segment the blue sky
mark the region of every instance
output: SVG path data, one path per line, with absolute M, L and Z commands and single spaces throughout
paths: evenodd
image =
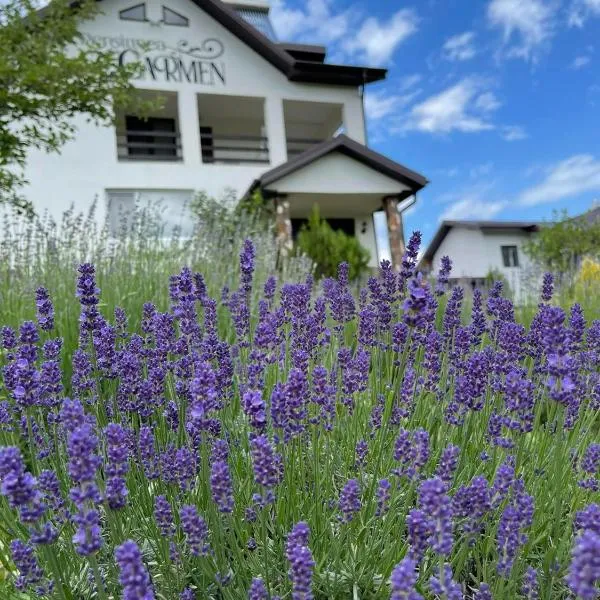
M 567 209 L 571 215 L 587 210 L 600 194 L 600 0 L 416 0 L 409 2 L 394 0 L 271 0 L 271 17 L 280 39 L 327 44 L 329 61 L 389 67 L 388 80 L 368 87 L 366 102 L 369 124 L 369 145 L 426 176 L 431 182 L 405 216 L 405 232 L 421 229 L 425 244 L 431 239 L 441 219 L 499 219 L 534 220 L 551 219 L 553 210 Z

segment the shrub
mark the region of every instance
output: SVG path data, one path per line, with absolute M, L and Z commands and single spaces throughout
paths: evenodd
M 318 278 L 335 276 L 339 264 L 343 262 L 347 264 L 349 269 L 349 278 L 353 280 L 357 279 L 368 269 L 369 253 L 354 236 L 347 235 L 342 231 L 334 231 L 328 223 L 320 217 L 318 206 L 314 205 L 307 224 L 303 225 L 297 237 L 297 247 L 299 251 L 309 257 L 315 264 L 315 274 Z

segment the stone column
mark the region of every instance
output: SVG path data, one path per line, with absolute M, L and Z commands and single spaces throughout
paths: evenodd
M 384 208 L 386 216 L 387 225 L 392 265 L 395 270 L 399 271 L 401 267 L 402 259 L 405 249 L 404 242 L 402 218 L 398 210 L 398 198 L 394 196 L 388 196 L 383 199 Z
M 289 201 L 284 197 L 278 197 L 273 199 L 275 206 L 275 228 L 276 240 L 279 254 L 284 256 L 290 253 L 293 247 L 291 220 L 290 218 Z

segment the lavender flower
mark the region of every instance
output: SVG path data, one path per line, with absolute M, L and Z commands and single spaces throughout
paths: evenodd
M 123 508 L 126 504 L 126 498 L 128 493 L 124 478 L 128 471 L 129 447 L 128 449 L 129 432 L 119 424 L 111 423 L 105 429 L 108 462 L 106 466 L 106 473 L 108 477 L 106 488 L 106 494 L 109 507 L 113 509 L 118 509 Z
M 339 502 L 339 507 L 342 514 L 342 521 L 346 523 L 350 522 L 354 518 L 355 514 L 359 512 L 361 508 L 360 493 L 360 488 L 357 480 L 351 478 L 345 485 L 341 492 Z
M 554 278 L 551 272 L 545 272 L 543 278 L 541 297 L 542 302 L 549 302 L 552 298 L 553 293 L 554 289 Z
M 405 558 L 394 567 L 391 576 L 391 593 L 390 600 L 422 600 L 423 596 L 414 590 L 417 580 L 417 562 L 409 558 Z
M 440 478 L 446 485 L 450 484 L 453 478 L 458 462 L 460 452 L 460 448 L 451 444 L 450 444 L 443 450 L 436 472 L 436 476 Z
M 262 579 L 260 578 L 253 578 L 248 594 L 248 600 L 268 600 L 268 595 L 266 587 Z
M 266 435 L 255 436 L 251 441 L 251 451 L 255 480 L 257 484 L 265 488 L 269 491 L 281 481 L 283 474 L 282 457 L 274 452 L 273 448 Z M 269 500 L 273 499 L 269 494 Z
M 462 587 L 453 580 L 453 575 L 451 566 L 445 563 L 443 570 L 438 567 L 434 575 L 431 576 L 429 583 L 432 592 L 441 600 L 463 600 Z
M 37 561 L 32 547 L 18 539 L 12 541 L 10 546 L 12 557 L 19 574 L 15 582 L 15 586 L 19 591 L 23 591 L 35 588 L 41 584 L 44 578 L 44 574 Z
M 600 534 L 590 530 L 586 530 L 578 536 L 572 551 L 572 558 L 568 574 L 566 580 L 569 588 L 576 596 L 585 600 L 595 600 L 598 596 L 598 584 L 600 581 Z
M 300 521 L 292 530 L 288 538 L 286 549 L 286 556 L 290 564 L 289 576 L 292 583 L 292 600 L 312 600 L 313 596 L 312 591 L 312 575 L 315 564 L 308 546 L 308 537 L 310 532 L 306 523 Z
M 440 267 L 436 283 L 435 293 L 440 296 L 444 294 L 448 283 L 449 277 L 452 267 L 452 262 L 448 256 L 442 256 L 440 262 Z
M 218 445 L 213 451 L 211 468 L 210 481 L 211 491 L 213 499 L 217 506 L 219 511 L 223 513 L 232 513 L 234 505 L 233 488 L 229 467 L 227 460 L 226 447 L 225 450 L 225 456 L 223 456 L 223 449 Z
M 166 538 L 171 538 L 175 532 L 175 526 L 172 508 L 165 496 L 159 495 L 155 499 L 155 509 L 154 514 L 156 523 L 162 536 Z
M 424 511 L 417 509 L 412 509 L 407 516 L 406 521 L 408 534 L 409 548 L 409 557 L 418 562 L 422 559 L 428 546 L 428 542 L 431 535 L 431 523 Z
M 185 505 L 181 508 L 180 515 L 182 529 L 185 535 L 188 546 L 191 552 L 195 556 L 204 556 L 208 554 L 210 548 L 208 544 L 208 528 L 203 518 L 199 515 L 195 506 L 191 505 Z
M 452 508 L 450 499 L 446 494 L 446 488 L 442 480 L 436 477 L 425 481 L 418 487 L 419 501 L 420 507 L 428 519 L 428 528 L 430 532 L 428 543 L 435 552 L 446 557 L 450 552 L 453 545 L 452 520 Z
M 128 540 L 115 549 L 115 556 L 119 569 L 119 582 L 123 588 L 123 600 L 154 600 L 155 597 L 149 574 L 142 561 L 142 556 L 138 546 L 133 540 Z
M 377 499 L 377 503 L 376 516 L 383 516 L 387 512 L 389 508 L 390 492 L 391 485 L 388 479 L 381 479 L 378 484 L 377 492 L 376 493 Z
M 37 318 L 40 329 L 47 331 L 54 329 L 54 308 L 47 289 L 43 287 L 39 287 L 36 291 L 36 298 Z
M 538 584 L 537 571 L 530 566 L 528 566 L 525 573 L 522 584 L 521 589 L 521 594 L 528 600 L 538 600 L 539 596 L 538 589 Z
M 473 600 L 493 600 L 493 598 L 489 586 L 485 583 L 481 583 L 479 587 L 475 592 L 473 596 Z
M 242 397 L 242 406 L 245 413 L 248 417 L 251 426 L 260 431 L 264 430 L 267 422 L 266 417 L 266 405 L 262 397 L 262 393 L 259 391 L 247 390 Z

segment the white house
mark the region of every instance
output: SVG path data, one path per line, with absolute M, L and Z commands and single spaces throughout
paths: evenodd
M 539 224 L 531 222 L 485 221 L 443 221 L 420 260 L 419 270 L 434 274 L 439 270 L 441 258 L 448 255 L 452 261 L 451 283 L 460 284 L 467 288 L 486 287 L 486 278 L 492 273 L 500 273 L 506 278 L 515 297 L 521 300 L 529 290 L 526 279 L 532 276 L 533 266 L 523 249 L 524 244 L 538 231 Z
M 277 208 L 279 234 L 285 244 L 316 202 L 332 225 L 354 234 L 370 252 L 373 266 L 378 260 L 372 213 L 386 210 L 393 263 L 399 264 L 403 248 L 402 227 L 397 204 L 413 196 L 427 184 L 426 178 L 365 147 L 364 86 L 386 78 L 386 69 L 327 64 L 325 47 L 277 42 L 268 17 L 269 5 L 263 0 L 101 0 L 102 15 L 80 26 L 84 38 L 114 52 L 116 62 L 141 61 L 146 72 L 135 84 L 145 98 L 162 97 L 164 107 L 143 121 L 134 114 L 119 114 L 115 127 L 100 127 L 77 118 L 77 136 L 55 156 L 35 151 L 29 157 L 26 174 L 29 184 L 25 192 L 36 208 L 57 217 L 72 204 L 86 207 L 94 198 L 100 199 L 100 219 L 107 217 L 116 229 L 119 218 L 138 202 L 159 199 L 168 209 L 165 214 L 170 223 L 189 227 L 185 207 L 195 191 L 203 191 L 216 198 L 231 189 L 240 197 L 258 188 Z

